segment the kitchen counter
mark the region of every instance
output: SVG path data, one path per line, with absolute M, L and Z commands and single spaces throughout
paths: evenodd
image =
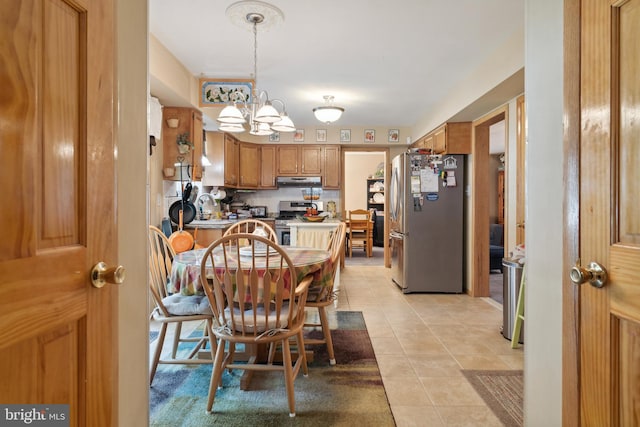
M 239 220 L 235 220 L 211 219 L 209 220 L 194 220 L 188 224 L 185 224 L 184 227 L 186 229 L 195 229 L 196 227 L 199 229 L 225 229 Z

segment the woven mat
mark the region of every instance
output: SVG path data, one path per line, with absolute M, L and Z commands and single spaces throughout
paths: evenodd
M 507 426 L 523 426 L 523 397 L 524 393 L 523 388 L 524 384 L 522 371 L 509 371 L 505 370 L 495 371 L 471 370 L 462 370 L 463 374 L 497 417 Z

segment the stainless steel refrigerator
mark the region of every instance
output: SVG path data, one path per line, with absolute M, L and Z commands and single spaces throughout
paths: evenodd
M 406 293 L 419 292 L 461 293 L 463 289 L 464 249 L 464 155 L 429 156 L 425 154 L 404 153 L 393 158 L 390 188 L 390 216 L 391 272 L 392 280 Z

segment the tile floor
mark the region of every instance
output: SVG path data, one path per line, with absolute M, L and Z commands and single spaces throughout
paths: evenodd
M 466 295 L 432 294 L 404 294 L 391 282 L 389 269 L 376 266 L 348 266 L 341 271 L 341 283 L 337 306 L 329 309 L 363 311 L 387 395 L 398 427 L 419 426 L 502 426 L 501 422 L 497 419 L 461 373 L 462 369 L 500 370 L 523 369 L 523 348 L 511 349 L 510 342 L 502 337 L 500 330 L 502 323 L 502 306 L 489 298 L 472 298 Z M 155 330 L 157 325 L 152 324 L 150 329 Z
M 390 281 L 390 270 L 383 267 L 365 267 L 347 266 L 341 273 L 341 283 L 337 309 L 363 311 L 390 404 L 398 426 L 498 426 L 502 425 L 461 373 L 461 369 L 514 370 L 523 368 L 523 348 L 511 349 L 510 342 L 501 336 L 502 306 L 489 298 L 472 298 L 466 295 L 430 294 L 404 294 Z

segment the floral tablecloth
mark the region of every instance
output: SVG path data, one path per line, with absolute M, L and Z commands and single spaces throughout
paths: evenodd
M 298 282 L 308 275 L 313 273 L 313 280 L 308 291 L 311 293 L 332 285 L 332 268 L 329 251 L 320 249 L 297 247 L 283 247 L 294 264 Z M 197 249 L 177 254 L 173 262 L 168 288 L 169 293 L 180 293 L 184 295 L 204 295 L 200 280 L 201 261 L 206 249 Z M 257 263 L 267 258 L 256 257 Z M 256 264 L 257 269 L 262 265 Z M 241 258 L 241 265 L 245 264 Z

